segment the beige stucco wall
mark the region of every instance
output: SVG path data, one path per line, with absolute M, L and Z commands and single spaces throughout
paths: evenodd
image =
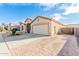
M 43 25 L 47 24 L 48 25 L 48 29 L 45 30 L 48 30 L 48 35 L 54 35 L 58 33 L 61 27 L 65 26 L 63 25 L 62 25 L 58 23 L 57 23 L 52 20 L 41 18 L 36 18 L 38 19 L 34 21 L 31 25 L 32 29 L 32 34 L 33 32 L 33 27 L 36 26 Z M 39 29 L 40 29 L 40 28 L 39 27 Z
M 64 25 L 57 23 L 53 21 L 51 21 L 51 35 L 54 35 L 59 33 L 61 28 L 65 26 Z
M 49 20 L 41 18 L 37 18 L 31 25 L 33 26 L 34 25 L 45 24 L 51 22 Z

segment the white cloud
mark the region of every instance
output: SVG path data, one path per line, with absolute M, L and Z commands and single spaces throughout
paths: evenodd
M 53 6 L 54 8 L 56 4 L 59 4 L 57 3 L 41 3 L 39 4 L 40 8 L 41 6 L 45 7 L 42 9 L 45 11 L 47 11 L 53 8 Z
M 60 14 L 56 14 L 58 13 L 51 15 L 52 18 L 59 21 L 62 17 L 63 18 L 64 17 Z
M 62 3 L 61 6 L 60 4 L 58 8 L 61 9 L 65 9 L 69 7 L 70 5 L 71 7 L 71 3 Z
M 72 5 L 66 8 L 64 8 L 65 12 L 62 14 L 67 15 L 73 13 L 79 13 L 79 4 L 72 4 Z
M 43 10 L 46 11 L 50 10 L 56 6 L 60 5 L 59 6 L 57 9 L 59 9 L 59 8 L 64 10 L 65 11 L 61 14 L 57 13 L 55 13 L 51 15 L 50 16 L 56 20 L 58 20 L 66 18 L 64 15 L 66 15 L 74 13 L 79 13 L 79 4 L 77 3 L 70 3 L 66 4 L 68 3 L 64 3 L 61 5 L 58 4 L 60 3 L 44 3 L 46 4 L 43 3 L 39 4 L 41 8 L 42 5 L 43 6 Z
M 62 5 L 57 8 L 59 8 L 64 10 L 65 12 L 62 14 L 67 15 L 73 13 L 79 13 L 79 4 L 77 3 L 72 3 L 66 4 L 68 3 L 63 3 Z M 40 3 L 39 6 L 42 7 L 43 5 L 43 10 L 46 11 L 50 10 L 55 7 L 55 6 L 59 4 L 60 3 Z

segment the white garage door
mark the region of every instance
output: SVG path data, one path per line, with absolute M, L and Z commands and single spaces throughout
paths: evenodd
M 33 33 L 38 34 L 48 35 L 48 25 L 37 25 L 33 26 Z

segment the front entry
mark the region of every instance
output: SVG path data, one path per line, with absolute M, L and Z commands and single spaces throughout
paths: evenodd
M 30 28 L 30 23 L 28 23 L 27 26 L 27 33 L 30 33 L 31 27 Z

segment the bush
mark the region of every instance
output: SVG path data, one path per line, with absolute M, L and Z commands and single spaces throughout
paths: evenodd
M 17 30 L 18 29 L 13 28 L 12 30 L 11 28 L 12 35 L 15 35 Z

